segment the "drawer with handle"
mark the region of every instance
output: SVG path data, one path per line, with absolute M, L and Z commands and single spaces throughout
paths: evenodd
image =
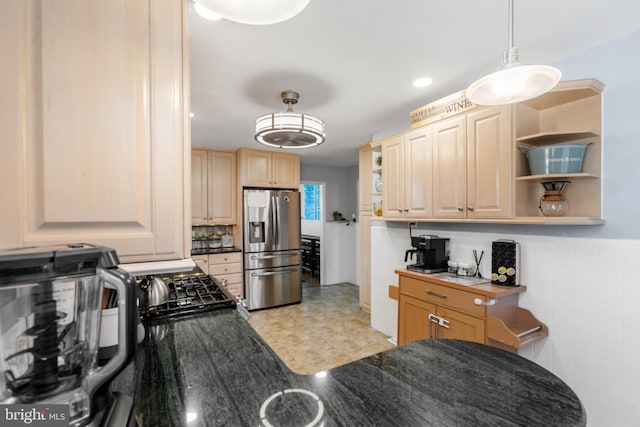
M 209 274 L 216 276 L 235 273 L 242 273 L 242 263 L 230 263 L 228 264 L 209 264 Z
M 209 261 L 210 265 L 213 264 L 241 263 L 242 263 L 242 252 L 231 252 L 233 253 L 213 254 L 209 255 Z
M 478 302 L 484 302 L 486 297 L 482 295 L 467 292 L 441 285 L 415 279 L 406 277 L 400 277 L 400 293 L 414 297 L 418 299 L 440 305 L 446 306 L 477 316 L 485 317 L 486 313 L 486 308 L 482 305 L 478 305 Z

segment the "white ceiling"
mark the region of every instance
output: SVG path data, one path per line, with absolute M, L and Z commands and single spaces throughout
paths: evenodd
M 280 99 L 280 91 L 289 89 L 300 92 L 300 100 L 293 110 L 323 118 L 326 128 L 326 142 L 318 147 L 298 151 L 304 164 L 349 166 L 357 164 L 357 148 L 371 141 L 372 135 L 385 129 L 406 125 L 411 110 L 463 89 L 476 79 L 500 67 L 503 53 L 508 46 L 508 0 L 312 0 L 307 8 L 291 20 L 269 26 L 250 26 L 227 21 L 206 21 L 190 10 L 190 44 L 192 120 L 192 145 L 227 149 L 243 147 L 264 148 L 252 139 L 256 116 L 286 110 Z M 593 47 L 640 29 L 640 2 L 636 0 L 515 0 L 515 45 L 520 49 L 520 62 L 552 64 Z M 417 90 L 410 83 L 419 76 L 430 76 L 435 82 L 429 87 Z

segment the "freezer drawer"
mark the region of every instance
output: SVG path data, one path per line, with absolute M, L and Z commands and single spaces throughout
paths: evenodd
M 300 250 L 288 250 L 290 251 L 254 253 L 245 253 L 244 266 L 244 270 L 269 268 L 293 265 L 301 264 L 301 254 Z
M 301 270 L 300 265 L 290 266 L 266 269 L 249 270 L 245 272 L 245 296 L 249 310 L 271 307 L 300 302 L 301 300 Z

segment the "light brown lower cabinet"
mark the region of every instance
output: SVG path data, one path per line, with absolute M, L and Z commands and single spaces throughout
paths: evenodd
M 243 296 L 242 257 L 242 252 L 231 252 L 233 253 L 215 254 L 209 254 L 209 274 L 221 280 L 225 279 L 229 292 L 234 296 L 239 295 Z
M 212 276 L 220 280 L 225 278 L 228 291 L 234 296 L 243 294 L 242 259 L 242 252 L 232 252 L 230 253 L 203 255 L 199 255 L 191 257 L 196 264 L 203 272 Z
M 456 339 L 488 344 L 514 351 L 526 344 L 542 338 L 548 335 L 547 327 L 529 312 L 517 306 L 518 294 L 525 291 L 527 287 L 506 287 L 491 285 L 490 283 L 471 286 L 461 285 L 437 279 L 431 276 L 404 270 L 395 270 L 399 276 L 398 345 L 421 339 Z
M 192 259 L 195 263 L 205 274 L 209 274 L 209 256 L 207 255 L 196 255 L 198 256 L 193 256 L 191 257 Z

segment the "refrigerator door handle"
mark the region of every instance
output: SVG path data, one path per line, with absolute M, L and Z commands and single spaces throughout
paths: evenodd
M 251 275 L 253 277 L 269 276 L 285 274 L 287 273 L 299 271 L 295 268 L 291 268 L 289 269 L 281 270 L 277 271 L 265 272 L 257 273 L 259 272 L 252 272 Z
M 295 256 L 299 256 L 298 255 L 297 251 L 292 253 L 286 253 L 270 255 L 253 255 L 249 258 L 252 260 L 261 260 L 279 258 Z
M 279 227 L 280 217 L 278 208 L 279 208 L 280 199 L 279 196 L 274 196 L 274 203 L 273 208 L 274 206 L 275 220 L 274 224 L 275 226 L 275 235 L 274 237 L 275 243 L 278 247 L 280 245 L 279 232 Z
M 275 197 L 272 195 L 270 199 L 270 203 L 271 229 L 271 243 L 272 247 L 275 247 L 277 243 L 276 233 L 277 233 L 276 229 L 277 225 L 276 209 L 275 202 Z

